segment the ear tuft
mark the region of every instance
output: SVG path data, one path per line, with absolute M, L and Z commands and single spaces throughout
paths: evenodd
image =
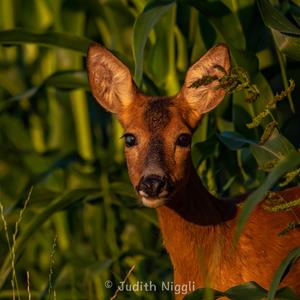
M 186 74 L 185 81 L 180 93 L 180 96 L 182 96 L 192 110 L 192 113 L 196 122 L 200 119 L 201 115 L 210 111 L 216 107 L 223 99 L 225 95 L 224 89 L 218 88 L 219 84 L 220 84 L 218 80 L 224 76 L 224 72 L 228 75 L 231 66 L 230 61 L 230 55 L 229 50 L 226 45 L 220 44 L 211 49 L 195 63 L 190 67 Z
M 90 45 L 88 50 L 87 63 L 89 83 L 94 96 L 101 105 L 107 110 L 114 113 L 118 113 L 125 107 L 129 105 L 133 98 L 135 91 L 135 87 L 129 69 L 117 58 L 108 50 L 96 43 Z

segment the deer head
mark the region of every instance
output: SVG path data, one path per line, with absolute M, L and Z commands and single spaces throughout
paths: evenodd
M 108 50 L 97 44 L 92 44 L 89 49 L 87 62 L 89 81 L 93 95 L 104 108 L 116 115 L 124 129 L 125 151 L 130 179 L 139 197 L 144 205 L 150 207 L 157 207 L 163 205 L 168 201 L 172 201 L 173 196 L 187 183 L 192 166 L 190 153 L 192 135 L 200 120 L 202 115 L 214 109 L 224 98 L 225 92 L 219 85 L 218 79 L 198 87 L 193 87 L 193 83 L 208 76 L 212 76 L 217 79 L 221 77 L 230 70 L 230 56 L 227 47 L 223 45 L 218 45 L 210 50 L 188 69 L 183 86 L 176 96 L 168 97 L 150 97 L 139 92 L 134 83 L 128 68 Z

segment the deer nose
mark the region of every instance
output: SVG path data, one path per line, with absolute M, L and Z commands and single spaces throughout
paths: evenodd
M 152 175 L 142 178 L 138 187 L 138 191 L 141 192 L 145 193 L 147 196 L 152 198 L 155 197 L 159 196 L 159 195 L 162 191 L 166 185 L 167 180 L 166 179 L 165 177 L 161 177 L 156 175 Z

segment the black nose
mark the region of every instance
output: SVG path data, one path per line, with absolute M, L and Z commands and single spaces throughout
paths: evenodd
M 156 175 L 151 175 L 146 177 L 141 180 L 138 187 L 138 191 L 142 191 L 150 197 L 156 197 L 159 195 L 166 185 L 167 181 L 165 177 L 161 177 Z

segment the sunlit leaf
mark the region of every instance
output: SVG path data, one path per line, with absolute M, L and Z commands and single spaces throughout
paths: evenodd
M 272 170 L 268 175 L 266 180 L 261 186 L 248 196 L 244 203 L 240 214 L 238 220 L 235 236 L 236 240 L 238 239 L 250 215 L 258 203 L 264 199 L 268 192 L 277 181 L 287 172 L 298 166 L 300 163 L 300 154 L 295 151 L 288 155 L 285 159 L 279 162 Z
M 266 290 L 259 286 L 257 283 L 253 282 L 247 282 L 231 288 L 226 291 L 225 294 L 230 298 L 228 299 L 237 300 L 259 300 L 264 299 L 262 298 L 266 296 Z
M 76 36 L 71 34 L 63 33 L 50 32 L 46 33 L 35 33 L 20 29 L 13 29 L 11 30 L 0 31 L 0 44 L 8 45 L 15 45 L 27 43 L 31 43 L 49 47 L 56 47 L 63 48 L 75 51 L 81 53 L 82 55 L 86 55 L 88 47 L 92 42 L 91 40 L 85 37 Z
M 276 292 L 276 294 L 275 299 L 286 300 L 298 300 L 299 298 L 291 288 L 285 287 L 280 289 Z
M 137 85 L 141 84 L 143 70 L 143 66 L 144 48 L 149 34 L 151 30 L 160 18 L 168 11 L 169 11 L 174 4 L 175 0 L 150 0 L 147 4 L 142 13 L 136 20 L 134 27 L 133 38 L 133 52 L 135 63 L 135 73 L 134 78 Z
M 198 289 L 195 291 L 191 293 L 185 297 L 184 296 L 184 300 L 194 300 L 205 299 L 205 295 L 213 295 L 213 297 L 209 297 L 208 299 L 217 299 L 220 297 L 225 296 L 225 293 L 223 293 L 219 291 L 211 289 L 207 289 L 201 288 L 203 289 Z
M 259 166 L 263 166 L 268 164 L 268 162 L 276 162 L 281 160 L 287 157 L 291 153 L 296 151 L 295 147 L 286 139 L 283 135 L 279 134 L 278 130 L 275 130 L 273 133 L 265 143 L 257 145 L 251 145 L 251 150 Z
M 276 30 L 272 30 L 273 35 L 277 45 L 280 51 L 281 51 L 288 56 L 296 60 L 300 60 L 300 50 L 299 52 L 300 46 L 300 37 L 296 37 L 287 35 L 280 32 Z
M 278 10 L 270 4 L 269 0 L 257 0 L 258 6 L 264 22 L 266 25 L 272 29 L 274 29 L 283 33 L 293 34 L 300 35 L 300 28 L 297 27 L 291 22 Z

